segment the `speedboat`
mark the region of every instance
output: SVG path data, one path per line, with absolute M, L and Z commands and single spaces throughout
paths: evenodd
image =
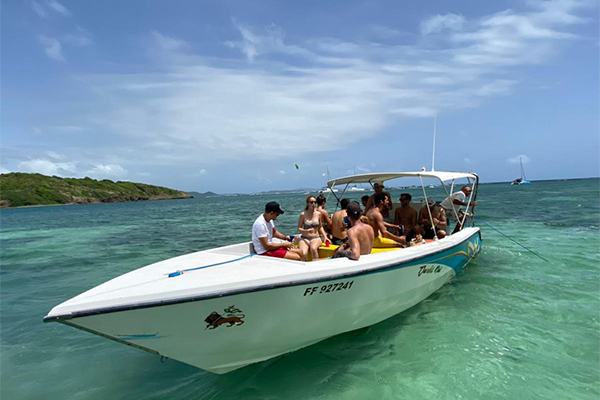
M 44 322 L 57 322 L 164 357 L 174 359 L 214 373 L 220 374 L 306 347 L 335 335 L 373 325 L 418 304 L 451 280 L 480 251 L 481 243 L 480 231 L 470 219 L 458 233 L 414 247 L 377 249 L 355 261 L 344 258 L 327 259 L 316 262 L 296 261 L 256 255 L 250 241 L 184 255 L 146 266 L 115 278 L 56 306 L 44 317 Z M 349 176 L 329 181 L 328 186 L 381 182 L 398 178 L 431 178 L 450 183 L 450 194 L 455 187 L 454 181 L 463 178 L 472 183 L 474 189 L 470 199 L 476 197 L 478 180 L 476 173 L 413 172 L 385 173 Z M 319 248 L 320 257 L 327 257 L 333 253 L 335 246 Z

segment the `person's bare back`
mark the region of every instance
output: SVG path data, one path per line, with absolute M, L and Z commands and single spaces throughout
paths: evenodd
M 348 205 L 347 212 L 351 227 L 347 232 L 348 237 L 348 241 L 340 246 L 333 255 L 334 258 L 345 257 L 355 260 L 359 260 L 360 256 L 370 254 L 372 250 L 374 238 L 374 230 L 370 225 L 363 223 L 360 219 L 362 212 L 358 203 L 357 202 L 353 202 Z
M 359 245 L 360 251 L 360 255 L 366 255 L 371 253 L 374 239 L 374 231 L 372 227 L 358 220 L 351 229 L 348 230 L 348 236 L 351 249 L 352 247 L 352 242 L 357 241 Z

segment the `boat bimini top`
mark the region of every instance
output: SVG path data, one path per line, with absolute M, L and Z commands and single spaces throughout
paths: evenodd
M 476 199 L 479 180 L 478 175 L 474 173 L 456 172 L 428 171 L 424 169 L 422 171 L 416 172 L 394 172 L 378 173 L 360 174 L 337 178 L 328 181 L 326 185 L 330 188 L 340 185 L 346 185 L 341 195 L 342 197 L 350 184 L 367 183 L 373 186 L 375 182 L 382 183 L 389 180 L 400 178 L 416 178 L 420 179 L 423 191 L 424 199 L 428 199 L 423 178 L 439 180 L 447 196 L 452 195 L 455 191 L 455 182 L 457 180 L 466 179 L 469 184 L 473 184 L 473 189 L 468 200 L 469 203 Z M 464 226 L 466 219 L 466 213 L 462 218 L 462 223 Z M 459 220 L 459 215 L 453 209 L 456 220 Z M 341 200 L 334 192 L 333 194 L 339 203 Z M 433 219 L 429 210 L 430 219 L 433 226 Z M 451 189 L 448 191 L 447 186 Z M 446 182 L 450 183 L 448 186 Z
M 337 178 L 328 181 L 326 185 L 330 188 L 340 185 L 347 185 L 355 183 L 367 183 L 372 184 L 375 182 L 384 182 L 392 179 L 403 178 L 432 178 L 437 179 L 442 183 L 450 181 L 454 181 L 462 178 L 477 181 L 478 177 L 475 173 L 453 172 L 429 171 L 421 171 L 417 172 L 396 172 L 378 173 L 360 174 Z

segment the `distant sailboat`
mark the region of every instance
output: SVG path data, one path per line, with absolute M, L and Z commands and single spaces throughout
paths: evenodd
M 530 184 L 530 182 L 526 180 L 526 179 L 522 163 L 522 160 L 520 156 L 520 174 L 521 176 L 515 180 L 511 182 L 511 185 L 521 185 Z
M 325 186 L 321 188 L 321 193 L 327 193 L 338 192 L 338 189 L 330 188 L 326 186 Z M 331 179 L 329 169 L 327 164 L 326 174 L 323 175 L 326 175 L 327 181 L 329 181 Z

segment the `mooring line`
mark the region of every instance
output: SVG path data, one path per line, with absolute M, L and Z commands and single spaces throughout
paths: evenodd
M 255 254 L 250 254 L 236 259 L 222 262 L 208 265 L 199 267 L 182 270 L 179 270 L 175 272 L 171 273 L 168 274 L 168 277 L 175 277 L 181 275 L 185 272 L 189 272 L 192 271 L 211 267 L 225 264 L 230 263 L 237 261 L 254 256 Z
M 488 223 L 481 219 L 478 219 L 482 222 L 494 230 L 523 248 L 535 255 L 543 260 L 547 262 L 549 262 L 548 260 L 543 257 L 532 250 L 523 245 L 514 239 L 503 233 Z

